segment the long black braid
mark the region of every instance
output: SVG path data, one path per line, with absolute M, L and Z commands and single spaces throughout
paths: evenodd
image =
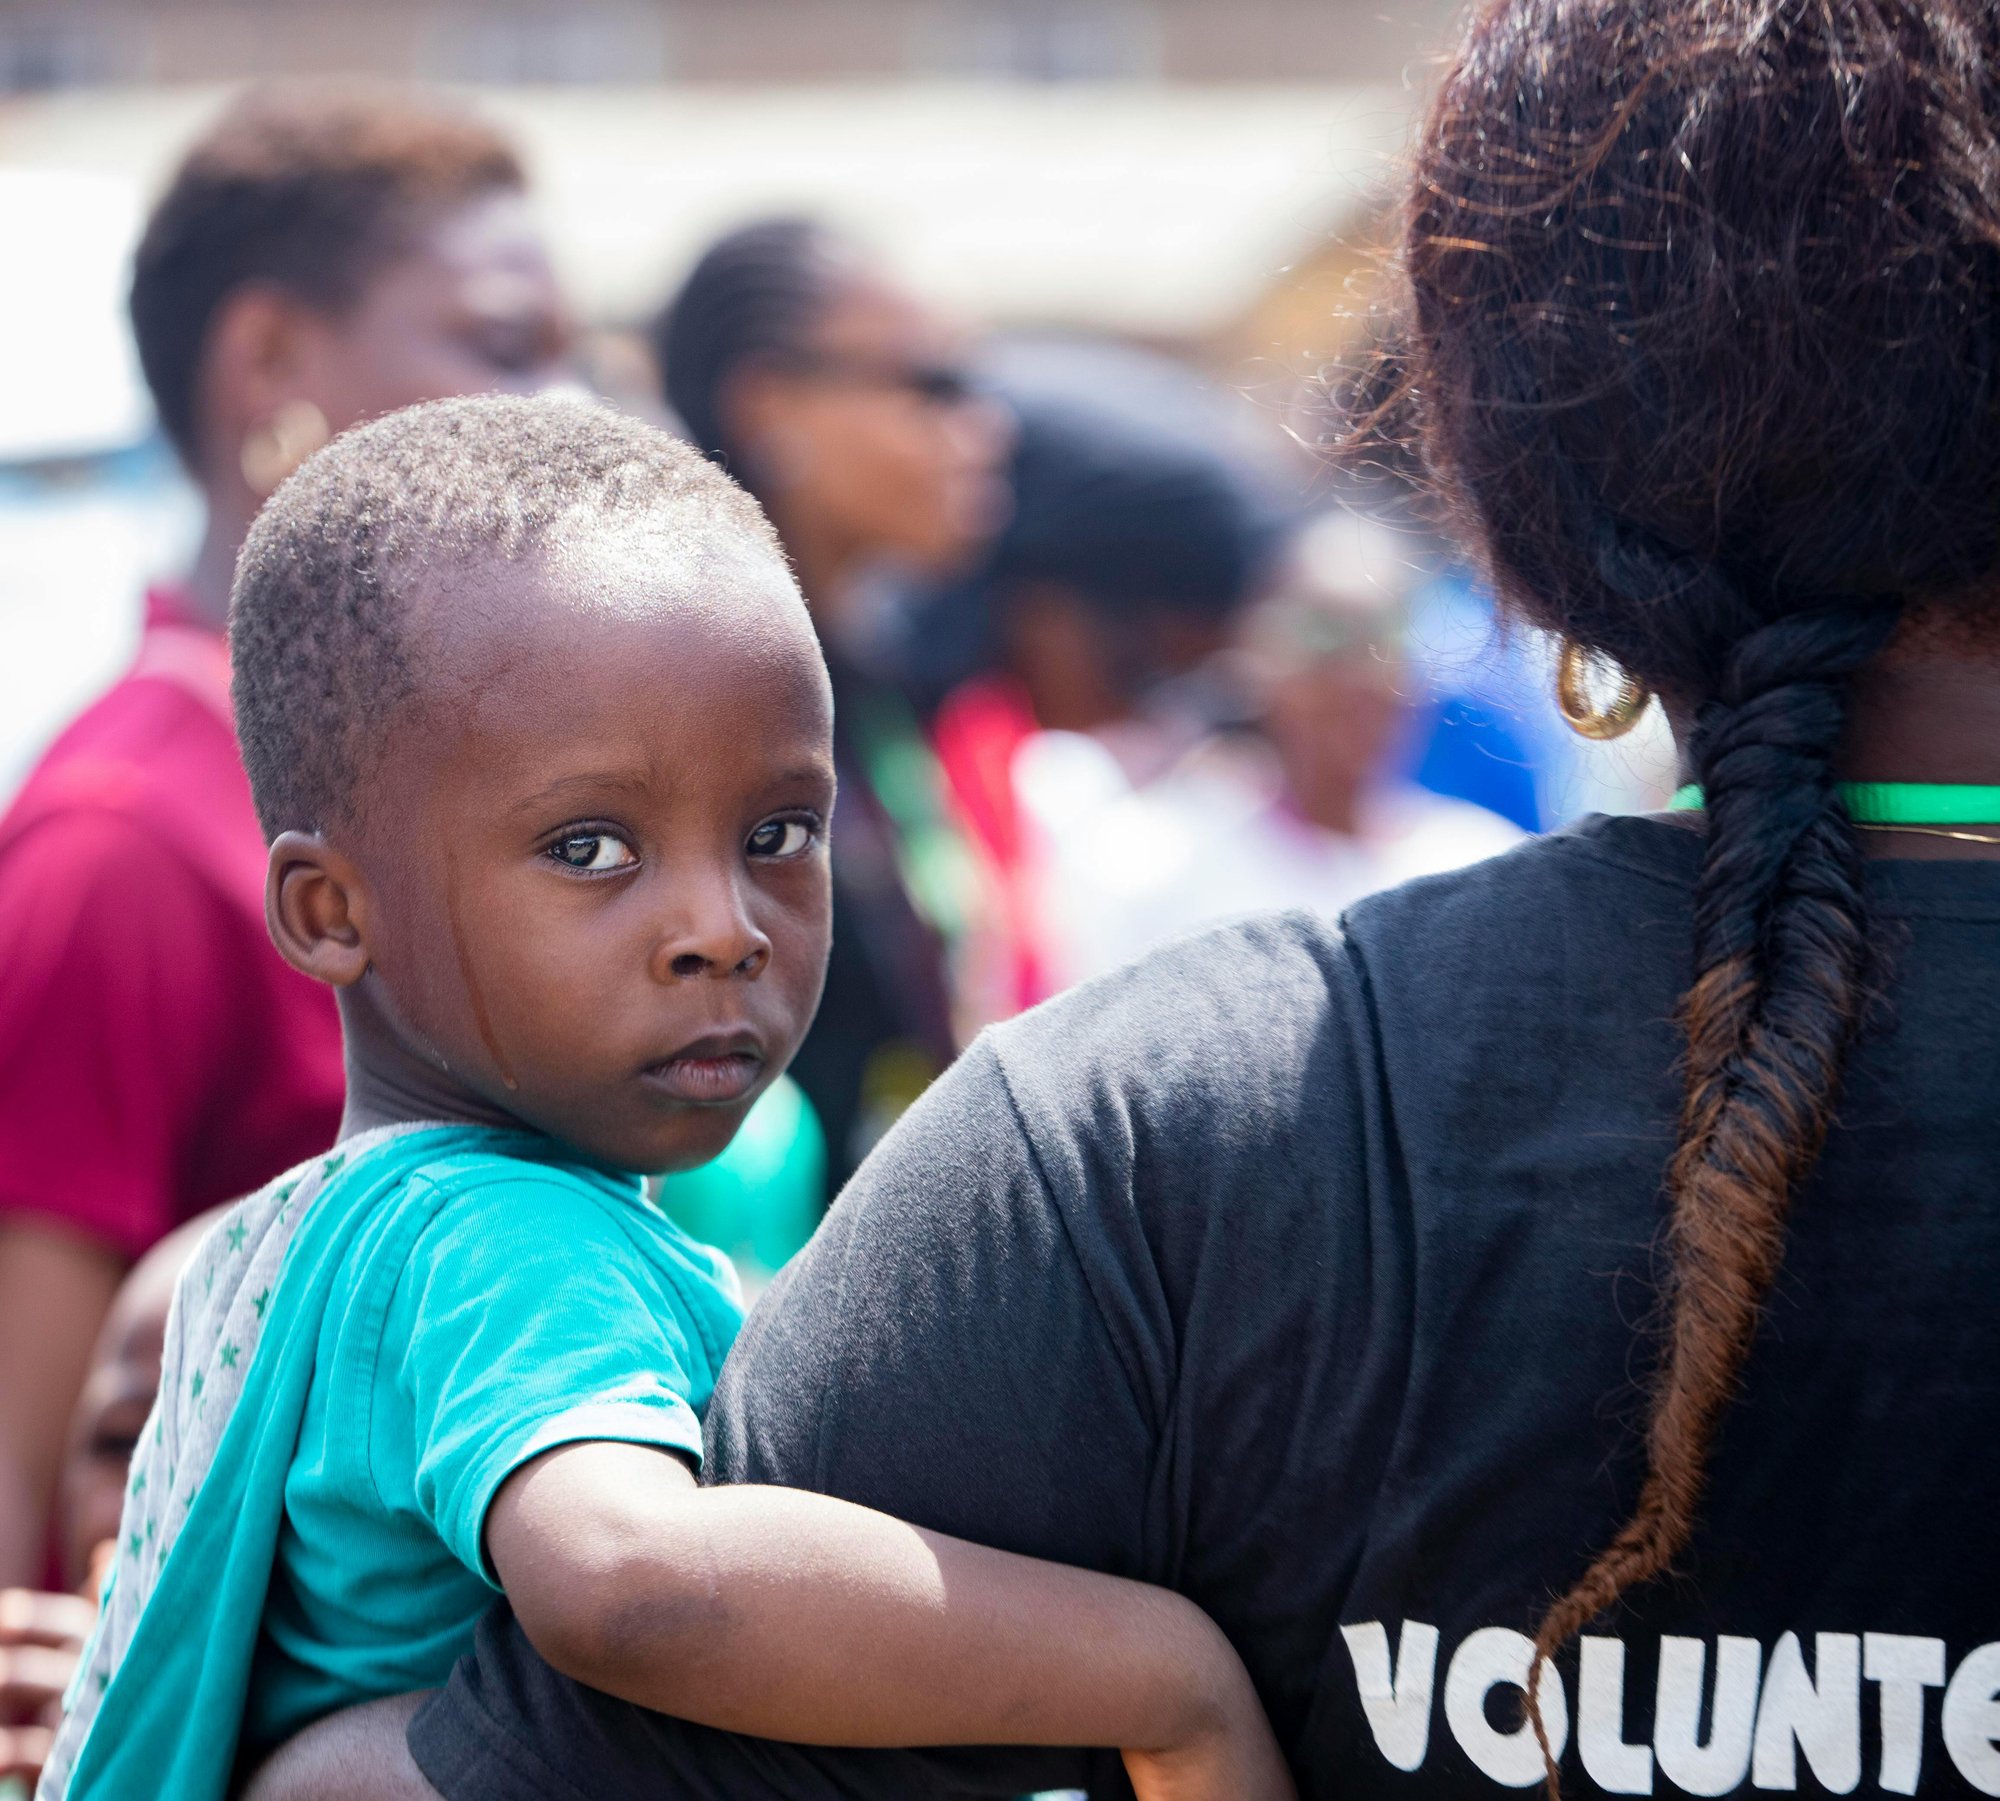
M 1799 1186 L 1817 1158 L 1832 1116 L 1842 1067 L 1861 1014 L 1869 958 L 1860 845 L 1836 786 L 1835 767 L 1847 723 L 1849 681 L 1887 642 L 1901 611 L 1896 601 L 1863 597 L 1785 614 L 1750 631 L 1727 652 L 1720 687 L 1698 710 L 1689 753 L 1706 798 L 1707 838 L 1695 897 L 1694 980 L 1680 1008 L 1687 1044 L 1680 1141 L 1669 1171 L 1668 1278 L 1661 1295 L 1664 1350 L 1647 1420 L 1647 1469 L 1633 1517 L 1541 1621 L 1529 1705 L 1554 1794 L 1557 1772 L 1538 1699 L 1543 1662 L 1628 1589 L 1663 1573 L 1692 1537 L 1716 1429 L 1733 1395 L 1782 1256 L 1784 1225 Z
M 1853 681 L 1913 614 L 1921 631 L 1992 612 L 2000 529 L 2000 10 L 1973 0 L 1478 0 L 1419 138 L 1403 230 L 1388 363 L 1371 382 L 1358 445 L 1416 443 L 1449 519 L 1516 614 L 1614 660 L 1659 693 L 1688 730 L 1683 749 L 1707 796 L 1706 845 L 1695 896 L 1678 1143 L 1665 1175 L 1667 1218 L 1645 1472 L 1632 1516 L 1545 1614 L 1537 1638 L 1544 1657 L 1680 1555 L 1695 1527 L 1711 1449 L 1779 1265 L 1787 1216 L 1823 1145 L 1866 996 L 1875 989 L 1858 837 L 1838 795 Z

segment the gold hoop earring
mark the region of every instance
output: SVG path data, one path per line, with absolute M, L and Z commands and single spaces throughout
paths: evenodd
M 1652 699 L 1650 691 L 1627 672 L 1618 669 L 1619 685 L 1608 706 L 1598 707 L 1590 692 L 1591 665 L 1610 663 L 1571 640 L 1564 639 L 1558 662 L 1556 688 L 1557 706 L 1566 724 L 1580 736 L 1595 741 L 1617 740 L 1632 730 Z
M 238 458 L 244 481 L 259 499 L 266 498 L 291 474 L 330 439 L 329 423 L 320 408 L 307 399 L 294 399 L 281 404 L 264 423 L 253 429 L 245 438 Z

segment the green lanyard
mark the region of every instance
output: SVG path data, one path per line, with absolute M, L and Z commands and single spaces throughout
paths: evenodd
M 1929 783 L 1843 783 L 1838 790 L 1851 818 L 1858 824 L 1901 826 L 1944 826 L 2000 822 L 2000 785 Z M 1705 803 L 1700 784 L 1688 784 L 1675 793 L 1668 805 L 1674 810 L 1701 810 Z

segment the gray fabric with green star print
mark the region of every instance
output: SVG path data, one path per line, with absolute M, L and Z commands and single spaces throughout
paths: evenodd
M 220 1801 L 228 1792 L 237 1744 L 234 1731 L 189 1733 L 188 1721 L 240 1719 L 283 1507 L 283 1486 L 295 1434 L 273 1426 L 303 1411 L 329 1278 L 384 1184 L 401 1177 L 400 1159 L 371 1162 L 360 1153 L 406 1133 L 430 1133 L 444 1155 L 455 1138 L 482 1139 L 477 1128 L 407 1125 L 362 1134 L 238 1203 L 204 1239 L 175 1294 L 166 1329 L 160 1395 L 133 1460 L 117 1558 L 107 1582 L 101 1616 L 66 1702 L 65 1717 L 36 1795 L 39 1801 L 160 1794 L 186 1801 Z

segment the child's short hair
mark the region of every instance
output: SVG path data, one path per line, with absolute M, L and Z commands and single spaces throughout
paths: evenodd
M 238 734 L 260 820 L 268 837 L 287 829 L 319 830 L 352 817 L 354 793 L 416 677 L 402 623 L 410 595 L 448 569 L 531 554 L 558 524 L 656 516 L 699 551 L 738 544 L 783 561 L 776 534 L 755 502 L 694 448 L 653 427 L 577 397 L 489 397 L 426 402 L 344 434 L 283 483 L 252 526 L 239 563 L 231 606 L 233 692 Z
M 130 309 L 140 361 L 165 432 L 185 460 L 196 454 L 195 386 L 209 326 L 223 299 L 248 282 L 268 282 L 317 307 L 346 306 L 400 248 L 413 215 L 523 186 L 522 168 L 510 144 L 488 125 L 440 100 L 403 91 L 350 86 L 273 86 L 254 91 L 228 109 L 190 148 L 152 213 L 135 257 Z

